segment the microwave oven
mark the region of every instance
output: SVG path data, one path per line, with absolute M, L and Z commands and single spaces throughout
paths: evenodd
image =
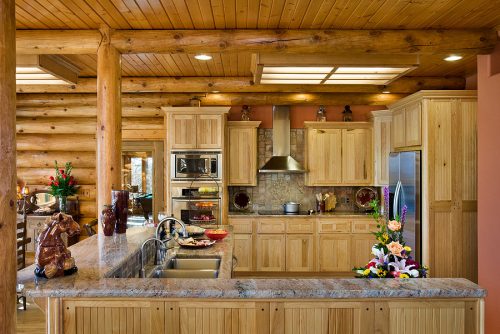
M 176 181 L 193 180 L 216 180 L 218 181 L 222 179 L 222 156 L 220 152 L 196 152 L 192 151 L 188 152 L 184 151 L 185 152 L 171 152 L 171 179 Z

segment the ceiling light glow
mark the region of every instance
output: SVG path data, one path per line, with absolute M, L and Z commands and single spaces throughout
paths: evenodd
M 263 84 L 320 84 L 322 80 L 304 80 L 297 79 L 293 80 L 273 79 L 261 79 L 260 83 Z
M 391 73 L 395 74 L 399 74 L 404 72 L 410 69 L 411 68 L 405 67 L 340 67 L 334 72 L 337 73 L 362 73 L 385 74 Z
M 453 61 L 457 61 L 463 58 L 462 56 L 458 55 L 450 55 L 443 59 L 446 61 L 453 62 Z
M 284 66 L 273 66 L 267 67 L 266 65 L 263 69 L 263 73 L 321 73 L 326 74 L 330 73 L 333 69 L 333 67 L 306 67 Z
M 326 74 L 308 74 L 302 73 L 304 74 L 300 74 L 292 73 L 294 74 L 288 73 L 273 74 L 267 73 L 263 73 L 262 75 L 262 79 L 313 79 L 317 79 L 321 80 L 325 78 Z
M 212 58 L 212 56 L 205 54 L 198 54 L 194 56 L 195 59 L 199 60 L 208 61 L 206 60 L 211 60 Z

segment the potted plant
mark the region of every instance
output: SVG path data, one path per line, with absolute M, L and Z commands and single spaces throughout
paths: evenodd
M 50 194 L 58 198 L 59 204 L 59 208 L 60 212 L 67 213 L 67 197 L 74 195 L 77 191 L 77 182 L 71 174 L 73 168 L 71 162 L 66 162 L 64 169 L 59 169 L 57 161 L 55 161 L 55 168 L 56 172 L 55 176 L 50 176 L 49 178 Z

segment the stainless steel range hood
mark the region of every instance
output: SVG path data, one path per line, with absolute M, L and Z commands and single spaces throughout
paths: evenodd
M 305 171 L 301 165 L 294 158 L 290 156 L 290 120 L 289 116 L 290 108 L 289 106 L 273 106 L 273 155 L 270 160 L 265 163 L 263 167 L 258 171 L 261 173 L 304 173 Z

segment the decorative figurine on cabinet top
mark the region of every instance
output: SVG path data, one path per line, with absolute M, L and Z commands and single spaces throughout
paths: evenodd
M 326 120 L 326 108 L 322 105 L 321 105 L 318 110 L 316 114 L 316 121 L 325 122 Z
M 244 105 L 242 106 L 241 115 L 241 120 L 244 121 L 250 121 L 250 107 L 248 105 Z
M 343 115 L 343 121 L 346 122 L 351 122 L 352 120 L 352 112 L 349 105 L 346 105 L 345 108 L 342 113 Z
M 80 226 L 73 220 L 72 216 L 62 213 L 57 213 L 48 218 L 44 229 L 39 236 L 35 256 L 35 275 L 39 277 L 50 278 L 66 275 L 70 275 L 77 271 L 74 259 L 61 238 L 61 233 L 67 233 L 68 237 L 74 236 L 80 233 Z

